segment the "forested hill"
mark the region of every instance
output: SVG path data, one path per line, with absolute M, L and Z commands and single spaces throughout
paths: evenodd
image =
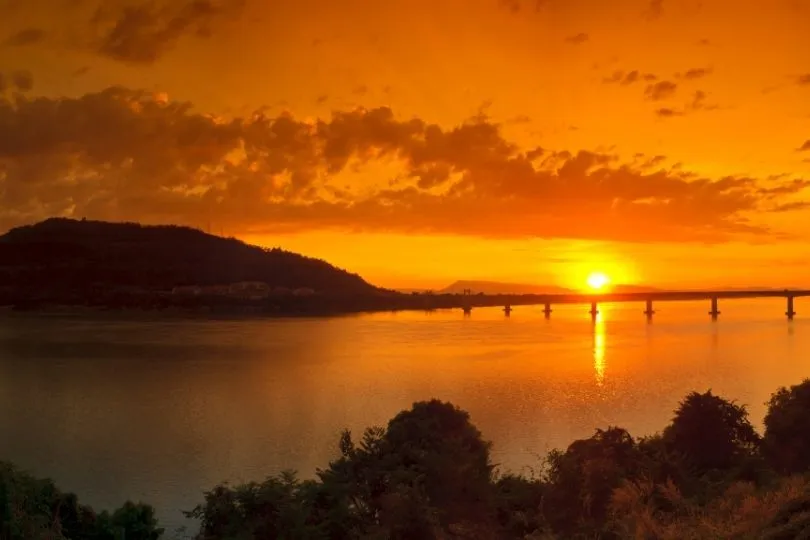
M 208 286 L 247 282 L 262 282 L 272 287 L 311 289 L 315 292 L 329 294 L 365 294 L 379 291 L 358 276 L 339 269 L 325 262 L 278 249 L 270 250 L 246 244 L 235 239 L 217 237 L 192 228 L 176 226 L 148 226 L 132 223 L 119 223 L 53 218 L 36 224 L 17 228 L 0 237 L 0 286 L 53 289 L 78 289 L 101 286 L 155 290 L 168 290 L 180 286 Z

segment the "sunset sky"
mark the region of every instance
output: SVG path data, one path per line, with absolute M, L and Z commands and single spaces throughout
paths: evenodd
M 616 282 L 671 286 L 810 286 L 810 0 L 386 0 L 0 0 L 0 230 L 54 216 L 183 224 L 322 258 L 387 287 L 441 287 L 459 278 L 578 286 L 592 270 L 604 271 Z

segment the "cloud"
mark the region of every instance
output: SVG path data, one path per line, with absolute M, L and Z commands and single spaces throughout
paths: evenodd
M 797 201 L 795 202 L 785 203 L 774 206 L 770 211 L 775 212 L 784 212 L 804 210 L 810 208 L 810 202 L 804 201 Z
M 655 74 L 649 73 L 643 73 L 637 70 L 627 72 L 621 71 L 615 71 L 610 77 L 603 79 L 603 82 L 607 84 L 613 84 L 630 85 L 640 81 L 653 82 L 659 78 Z
M 219 19 L 238 12 L 244 7 L 244 0 L 175 0 L 171 2 L 144 2 L 136 5 L 117 2 L 104 2 L 95 11 L 89 23 L 93 36 L 93 47 L 99 54 L 121 62 L 137 64 L 153 63 L 174 47 L 181 38 L 188 35 L 207 38 L 211 33 L 212 24 Z
M 677 90 L 677 84 L 670 81 L 662 81 L 648 85 L 645 89 L 645 94 L 647 98 L 654 101 L 658 101 L 666 99 L 674 95 Z
M 713 73 L 713 68 L 693 68 L 680 75 L 683 79 L 690 80 L 695 80 L 703 78 Z
M 800 152 L 805 152 L 810 151 L 810 140 L 808 140 L 801 146 L 796 150 Z
M 150 64 L 156 62 L 183 40 L 189 38 L 206 38 L 222 30 L 226 23 L 242 14 L 249 0 L 25 0 L 27 19 L 22 19 L 23 9 L 18 11 L 19 20 L 16 33 L 9 36 L 2 43 L 7 46 L 21 46 L 45 43 L 55 49 L 71 48 L 85 52 L 89 51 L 113 60 L 130 64 Z M 59 19 L 58 26 L 53 26 L 53 16 Z M 23 6 L 23 1 L 10 6 Z M 0 9 L 5 16 L 8 9 Z M 70 13 L 59 13 L 66 8 Z
M 33 76 L 28 70 L 18 70 L 11 73 L 11 83 L 13 87 L 22 92 L 27 92 L 33 90 Z
M 655 111 L 656 115 L 662 118 L 670 118 L 680 116 L 684 116 L 685 112 L 670 108 L 660 108 Z
M 522 5 L 521 0 L 498 0 L 499 6 L 512 12 L 513 13 L 517 13 L 521 11 Z
M 12 35 L 5 41 L 5 45 L 14 47 L 19 46 L 25 46 L 35 44 L 43 41 L 46 35 L 42 29 L 36 28 L 29 28 L 20 31 Z
M 707 103 L 708 95 L 705 91 L 697 90 L 693 96 L 692 102 L 688 105 L 688 109 L 695 111 L 710 111 L 720 109 L 719 105 Z
M 703 91 L 699 90 L 694 93 L 691 101 L 685 105 L 682 109 L 676 109 L 668 107 L 660 108 L 656 110 L 656 115 L 662 118 L 671 118 L 681 116 L 685 116 L 686 114 L 701 111 L 710 111 L 720 109 L 719 105 L 708 103 L 708 94 Z
M 578 34 L 567 37 L 565 41 L 570 44 L 577 45 L 585 43 L 589 40 L 589 35 L 585 33 L 578 33 Z
M 498 5 L 503 8 L 508 10 L 513 13 L 520 13 L 525 7 L 530 7 L 535 11 L 539 12 L 548 4 L 553 0 L 498 0 Z
M 796 80 L 797 84 L 802 85 L 810 85 L 810 73 L 802 75 L 801 75 L 796 78 Z
M 665 169 L 657 157 L 647 167 L 606 152 L 539 149 L 523 150 L 503 136 L 500 126 L 481 115 L 454 127 L 443 127 L 421 118 L 399 118 L 387 107 L 338 111 L 328 118 L 305 120 L 288 114 L 222 118 L 196 112 L 192 104 L 169 100 L 168 96 L 116 87 L 76 98 L 12 97 L 0 99 L 0 228 L 60 215 L 104 219 L 201 225 L 213 220 L 235 234 L 276 233 L 329 229 L 451 234 L 493 237 L 542 237 L 642 241 L 720 241 L 766 235 L 770 230 L 752 220 L 805 189 L 807 181 L 800 179 L 710 178 L 676 168 Z M 396 173 L 380 177 L 380 166 Z
M 645 13 L 648 18 L 652 19 L 656 19 L 660 18 L 663 14 L 664 8 L 664 4 L 663 0 L 650 0 Z

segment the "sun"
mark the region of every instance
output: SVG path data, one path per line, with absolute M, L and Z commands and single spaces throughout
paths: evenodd
M 605 274 L 601 272 L 593 272 L 588 275 L 586 282 L 589 288 L 595 291 L 599 291 L 603 290 L 610 282 L 609 277 Z

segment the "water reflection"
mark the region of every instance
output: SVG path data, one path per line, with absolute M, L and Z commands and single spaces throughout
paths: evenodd
M 601 386 L 604 384 L 605 372 L 605 359 L 606 335 L 603 316 L 601 314 L 596 316 L 593 326 L 593 349 L 594 369 L 597 386 Z
M 751 406 L 751 417 L 760 427 L 769 395 L 779 386 L 796 384 L 810 372 L 810 322 L 798 318 L 786 331 L 781 301 L 739 302 L 717 324 L 710 321 L 703 303 L 673 303 L 648 326 L 639 305 L 599 305 L 602 314 L 592 324 L 586 306 L 562 306 L 546 321 L 542 309 L 519 309 L 507 322 L 500 308 L 477 309 L 465 320 L 457 310 L 439 310 L 427 315 L 417 312 L 320 319 L 173 320 L 13 316 L 0 321 L 0 457 L 42 476 L 52 476 L 62 488 L 79 493 L 83 501 L 101 509 L 120 506 L 127 498 L 155 503 L 162 524 L 170 530 L 186 523 L 179 512 L 201 502 L 202 493 L 221 481 L 250 481 L 291 468 L 306 478 L 338 456 L 337 442 L 344 427 L 360 433 L 368 426 L 381 425 L 416 401 L 437 397 L 463 407 L 493 446 L 493 458 L 508 472 L 536 466 L 537 456 L 593 434 L 593 428 L 619 424 L 638 437 L 654 433 L 667 423 L 679 401 L 688 391 L 708 389 Z M 607 331 L 610 335 L 611 381 L 606 381 Z

